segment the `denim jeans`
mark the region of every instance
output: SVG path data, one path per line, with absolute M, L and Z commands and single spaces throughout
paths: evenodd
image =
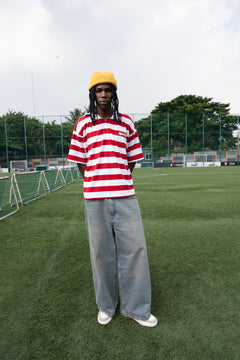
M 114 316 L 118 302 L 117 285 L 117 277 L 119 284 L 120 306 L 120 313 L 127 317 L 143 320 L 147 320 L 150 316 L 151 300 L 151 290 L 149 270 L 145 238 L 139 206 L 136 197 L 125 197 L 127 198 L 85 200 L 85 212 L 90 248 L 91 261 L 92 265 L 93 279 L 97 305 L 99 309 L 110 316 Z

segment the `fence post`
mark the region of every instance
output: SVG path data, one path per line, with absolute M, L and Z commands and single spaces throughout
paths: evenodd
M 170 152 L 170 126 L 169 121 L 170 123 L 169 118 L 169 113 L 167 114 L 168 128 L 168 166 L 169 168 L 169 163 L 170 161 L 169 162 Z
M 205 136 L 204 131 L 204 120 L 205 122 L 204 116 L 205 116 L 203 113 L 203 120 L 202 118 L 203 128 L 203 153 L 204 155 L 205 148 L 204 137 L 205 137 L 204 134 Z
M 239 136 L 239 116 L 237 117 L 237 121 L 238 135 L 238 144 L 237 159 L 237 165 L 239 165 L 239 139 L 240 141 Z
M 219 121 L 220 127 L 220 131 L 219 129 L 220 135 L 219 133 L 220 139 L 220 164 L 221 162 L 222 157 L 221 154 L 222 156 L 221 151 L 221 147 L 222 143 L 221 138 L 222 137 L 221 134 L 221 119 L 222 121 L 221 117 L 221 113 L 220 116 Z
M 63 135 L 62 120 L 62 115 L 60 116 L 61 122 L 61 142 L 62 152 L 62 156 L 63 170 L 64 168 L 64 154 L 63 139 Z
M 10 172 L 9 165 L 8 150 L 8 145 L 7 132 L 6 117 L 4 118 L 5 122 L 5 131 L 6 145 L 6 150 L 7 164 L 8 172 Z
M 46 151 L 45 140 L 45 136 L 44 121 L 44 115 L 43 117 L 43 140 L 44 154 L 44 165 L 46 165 Z
M 187 127 L 187 114 L 185 114 L 185 155 L 187 155 L 187 138 L 188 134 Z M 187 160 L 187 157 L 186 158 Z
M 25 144 L 26 161 L 27 163 L 27 171 L 28 169 L 28 156 L 27 147 L 27 143 L 26 128 L 26 120 L 24 115 L 24 130 Z
M 151 131 L 150 135 L 150 139 L 151 153 L 151 158 L 153 163 L 153 156 L 152 141 L 152 113 L 150 116 L 150 131 Z

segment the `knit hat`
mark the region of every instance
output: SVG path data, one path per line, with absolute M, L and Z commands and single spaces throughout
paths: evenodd
M 117 83 L 115 78 L 112 72 L 106 71 L 97 71 L 93 73 L 91 77 L 88 90 L 90 91 L 91 88 L 96 85 L 105 83 L 109 83 L 115 86 L 115 87 L 117 91 Z

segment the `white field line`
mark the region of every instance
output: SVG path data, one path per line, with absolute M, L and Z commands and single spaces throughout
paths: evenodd
M 194 175 L 213 175 L 211 174 L 218 175 L 226 174 L 230 175 L 235 174 L 239 174 L 240 176 L 240 172 L 199 172 L 193 173 L 189 172 L 185 172 L 176 174 L 178 173 L 170 174 L 172 173 L 164 174 L 156 174 L 138 175 L 133 174 L 133 179 L 139 179 L 148 177 L 163 176 L 168 176 L 166 175 L 173 176 L 177 176 Z
M 143 176 L 139 175 L 141 176 L 137 175 L 133 175 L 133 179 L 139 179 L 151 177 L 155 177 L 158 176 L 156 177 L 162 176 L 166 176 L 170 174 L 156 174 L 150 175 L 150 174 L 148 175 L 141 175 Z

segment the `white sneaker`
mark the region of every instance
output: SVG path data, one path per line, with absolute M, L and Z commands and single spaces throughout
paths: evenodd
M 99 311 L 98 316 L 98 323 L 102 325 L 106 325 L 111 322 L 112 318 L 113 317 L 108 316 L 108 315 L 101 311 Z
M 141 325 L 147 327 L 153 327 L 157 326 L 158 322 L 158 320 L 154 315 L 150 314 L 150 316 L 148 320 L 146 320 L 132 319 Z

